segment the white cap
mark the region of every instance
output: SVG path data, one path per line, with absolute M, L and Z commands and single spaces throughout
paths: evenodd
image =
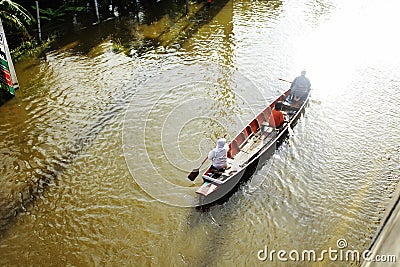
M 217 142 L 217 148 L 223 148 L 226 143 L 226 139 L 224 138 L 220 138 Z

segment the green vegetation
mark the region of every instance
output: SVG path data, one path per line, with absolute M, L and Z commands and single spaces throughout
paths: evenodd
M 120 39 L 121 38 L 114 38 L 116 39 L 112 40 L 112 50 L 114 53 L 118 53 L 124 50 L 125 49 Z
M 18 30 L 22 31 L 24 34 L 29 35 L 27 27 L 31 25 L 34 20 L 31 14 L 22 6 L 10 0 L 0 0 L 0 17 L 4 24 L 5 25 Z
M 147 10 L 153 14 L 147 19 L 141 19 L 140 24 L 149 24 L 162 18 L 164 14 L 181 17 L 184 11 L 185 2 L 175 1 L 171 0 L 165 1 L 109 0 L 97 0 L 98 5 L 98 9 L 94 8 L 95 1 L 81 0 L 39 0 L 39 9 L 41 29 L 41 37 L 44 43 L 39 43 L 34 39 L 39 35 L 36 22 L 32 14 L 36 15 L 36 8 L 35 1 L 11 0 L 0 0 L 0 14 L 7 37 L 8 44 L 11 50 L 13 59 L 20 60 L 25 55 L 35 55 L 40 54 L 48 48 L 55 38 L 55 34 L 67 33 L 71 30 L 78 30 L 90 27 L 98 20 L 95 10 L 99 10 L 100 20 L 108 20 L 108 18 L 115 16 L 123 16 L 130 15 L 139 20 L 138 13 L 139 10 Z M 123 52 L 131 55 L 131 49 L 118 39 L 112 38 L 112 51 L 116 53 Z M 146 44 L 139 42 L 140 51 L 147 48 Z M 153 32 L 151 26 L 148 26 L 148 32 Z M 147 42 L 152 42 L 155 38 L 150 38 Z M 198 1 L 203 3 L 206 0 L 196 0 Z M 194 3 L 191 9 L 196 9 Z
M 18 61 L 27 56 L 35 56 L 43 54 L 50 46 L 53 41 L 55 40 L 56 34 L 52 33 L 44 40 L 40 43 L 34 38 L 33 29 L 36 28 L 35 21 L 33 17 L 27 9 L 21 5 L 11 0 L 0 0 L 0 18 L 2 19 L 4 27 L 10 32 L 19 37 L 20 41 L 18 46 L 10 51 L 14 61 Z M 51 22 L 58 21 L 63 21 L 67 14 L 71 12 L 79 12 L 83 10 L 82 6 L 74 7 L 70 6 L 70 2 L 60 1 L 60 6 L 56 8 L 40 8 L 40 18 L 45 21 Z M 36 10 L 36 6 L 31 6 L 31 10 Z
M 29 56 L 37 56 L 42 55 L 45 51 L 49 49 L 51 44 L 53 43 L 56 37 L 56 35 L 55 34 L 50 36 L 40 44 L 34 39 L 29 40 L 22 43 L 21 45 L 14 49 L 10 51 L 12 57 L 14 62 L 17 62 Z
M 73 7 L 67 2 L 55 9 L 51 8 L 39 8 L 40 12 L 40 18 L 44 20 L 51 21 L 53 20 L 64 21 L 66 15 L 70 12 L 81 12 L 84 8 L 80 6 L 76 7 Z M 33 10 L 37 7 L 32 6 Z

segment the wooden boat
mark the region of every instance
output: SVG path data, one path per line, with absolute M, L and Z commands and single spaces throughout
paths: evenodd
M 271 157 L 275 150 L 292 129 L 291 129 L 297 122 L 301 114 L 304 110 L 309 100 L 310 91 L 303 100 L 295 101 L 289 101 L 290 90 L 288 90 L 273 102 L 261 112 L 241 131 L 237 135 L 229 144 L 228 160 L 228 168 L 223 172 L 216 172 L 212 173 L 210 168 L 205 171 L 202 176 L 203 180 L 202 186 L 195 192 L 200 195 L 200 199 L 199 206 L 204 206 L 212 204 L 216 202 L 223 201 L 230 195 L 239 184 L 249 178 L 265 161 Z M 272 111 L 277 101 L 281 101 L 283 104 L 282 111 L 286 111 L 287 121 L 279 128 L 272 127 L 268 122 Z

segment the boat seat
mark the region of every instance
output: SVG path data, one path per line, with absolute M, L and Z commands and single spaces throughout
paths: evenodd
M 224 182 L 220 180 L 213 178 L 207 175 L 202 175 L 202 177 L 203 179 L 216 184 L 223 184 Z
M 260 128 L 262 124 L 266 121 L 267 121 L 265 117 L 265 115 L 263 112 L 261 113 L 256 117 L 258 124 L 258 125 Z
M 259 124 L 259 123 L 257 119 L 253 119 L 250 123 L 249 125 L 250 127 L 251 133 L 256 133 L 258 130 L 260 125 Z
M 246 140 L 246 136 L 244 132 L 243 134 L 243 130 L 235 139 L 237 140 L 239 146 Z
M 239 153 L 240 149 L 240 148 L 236 139 L 234 139 L 231 144 L 230 147 L 230 148 L 229 152 L 232 158 L 234 157 Z
M 243 142 L 239 147 L 239 150 L 241 150 L 253 136 L 254 134 L 255 133 L 251 133 Z

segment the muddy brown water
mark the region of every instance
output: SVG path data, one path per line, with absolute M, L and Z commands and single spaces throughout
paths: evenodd
M 26 60 L 15 65 L 21 86 L 16 97 L 0 107 L 0 152 L 2 165 L 0 198 L 1 218 L 0 263 L 5 266 L 46 265 L 148 265 L 240 266 L 277 265 L 279 260 L 261 262 L 256 255 L 266 246 L 274 250 L 337 249 L 337 240 L 345 239 L 350 249 L 366 250 L 377 229 L 400 176 L 399 143 L 400 106 L 395 95 L 400 85 L 400 60 L 396 55 L 400 42 L 391 29 L 399 23 L 397 1 L 296 1 L 226 1 L 209 12 L 194 4 L 189 18 L 178 16 L 179 11 L 162 14 L 151 25 L 127 18 L 111 21 L 64 38 L 44 58 Z M 232 136 L 261 109 L 289 86 L 277 78 L 291 80 L 301 72 L 306 67 L 313 89 L 311 102 L 291 136 L 265 165 L 225 203 L 201 212 L 190 206 L 199 178 L 193 184 L 185 178 L 187 173 L 199 164 L 218 136 L 225 132 Z M 325 263 L 340 265 L 345 264 L 325 259 Z M 176 191 L 168 189 L 167 184 L 176 186 Z M 289 261 L 300 266 L 305 263 Z

